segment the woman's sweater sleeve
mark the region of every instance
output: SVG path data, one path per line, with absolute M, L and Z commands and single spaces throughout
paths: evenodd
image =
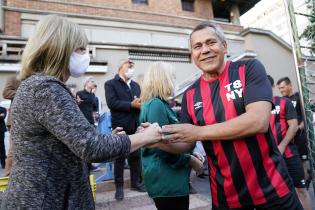
M 67 146 L 75 155 L 88 162 L 98 162 L 112 159 L 119 156 L 127 156 L 130 151 L 131 143 L 129 137 L 126 135 L 105 135 L 98 133 L 96 129 L 86 119 L 78 107 L 75 101 L 71 96 L 68 90 L 56 82 L 51 81 L 40 84 L 35 91 L 34 109 L 36 109 L 36 114 L 35 119 L 53 135 Z

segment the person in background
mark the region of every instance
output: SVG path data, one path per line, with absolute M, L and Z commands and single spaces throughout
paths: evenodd
M 85 50 L 88 42 L 85 32 L 76 24 L 56 15 L 49 15 L 43 17 L 37 24 L 27 43 L 23 53 L 19 78 L 22 81 L 16 93 L 11 109 L 13 122 L 11 134 L 14 147 L 14 154 L 12 170 L 7 188 L 3 193 L 0 209 L 6 210 L 25 209 L 76 209 L 93 210 L 95 206 L 91 190 L 86 162 L 108 161 L 118 157 L 127 156 L 132 152 L 147 144 L 153 144 L 161 141 L 160 127 L 156 124 L 145 124 L 137 133 L 132 135 L 100 134 L 95 128 L 85 117 L 80 110 L 70 91 L 65 84 L 69 77 L 79 77 L 83 75 L 89 66 L 90 59 Z
M 162 127 L 162 132 L 168 134 L 162 136 L 163 142 L 176 143 L 194 143 L 200 140 L 203 144 L 208 160 L 210 174 L 209 178 L 211 190 L 213 210 L 254 210 L 289 210 L 299 210 L 303 209 L 295 192 L 293 184 L 289 176 L 283 159 L 275 143 L 271 132 L 269 128 L 270 112 L 272 108 L 272 90 L 263 65 L 257 59 L 243 60 L 233 62 L 225 59 L 228 48 L 225 36 L 221 28 L 214 23 L 202 23 L 195 27 L 190 36 L 191 57 L 195 64 L 203 73 L 199 79 L 185 91 L 182 102 L 181 124 L 166 125 Z
M 129 59 L 122 59 L 118 66 L 118 72 L 113 79 L 107 81 L 104 86 L 105 90 L 105 96 L 108 108 L 110 109 L 112 119 L 112 128 L 121 127 L 128 134 L 134 134 L 139 123 L 139 116 L 141 104 L 140 97 L 140 87 L 132 78 L 134 74 L 134 63 Z M 143 184 L 141 181 L 141 164 L 140 153 L 138 150 L 131 153 L 128 157 L 128 162 L 130 167 L 131 189 L 141 192 L 145 192 Z M 124 197 L 123 184 L 124 186 L 124 174 L 125 156 L 115 160 L 114 165 L 114 172 L 116 192 L 115 197 L 116 200 L 122 200 Z
M 5 168 L 6 153 L 5 144 L 5 133 L 7 130 L 5 122 L 5 120 L 7 113 L 6 108 L 0 106 L 0 161 L 2 168 Z
M 181 108 L 181 104 L 178 100 L 173 97 L 170 97 L 167 101 L 169 105 L 176 114 L 178 119 L 180 119 Z
M 20 84 L 20 81 L 15 77 L 17 76 L 12 76 L 7 79 L 5 86 L 2 93 L 4 99 L 7 99 L 11 101 L 11 105 L 17 90 Z M 10 137 L 10 145 L 9 150 L 7 154 L 7 157 L 5 161 L 5 167 L 4 176 L 9 176 L 11 172 L 12 165 L 13 151 L 13 146 L 11 138 L 11 134 Z M 10 133 L 11 129 L 12 121 L 12 117 L 10 112 L 9 110 L 7 122 L 7 127 Z
M 305 179 L 302 161 L 299 156 L 298 150 L 294 142 L 294 137 L 298 129 L 298 124 L 297 115 L 293 105 L 290 100 L 284 97 L 273 96 L 273 101 L 275 108 L 271 111 L 270 124 L 271 129 L 275 140 L 277 145 L 280 152 L 283 156 L 290 176 L 293 181 L 294 186 L 300 201 L 304 209 L 305 210 L 311 210 L 311 202 L 309 194 L 306 188 L 306 184 Z M 269 75 L 267 75 L 274 92 L 275 87 L 273 78 Z
M 175 210 L 189 210 L 189 184 L 190 166 L 198 171 L 202 170 L 202 162 L 197 158 L 189 153 L 177 154 L 173 154 L 162 150 L 164 145 L 160 145 L 161 148 L 141 148 L 142 168 L 145 186 L 149 195 L 153 199 L 158 210 L 166 210 L 170 209 Z M 174 67 L 167 63 L 161 62 L 157 62 L 151 64 L 145 74 L 142 86 L 141 100 L 143 104 L 141 108 L 140 122 L 156 122 L 161 126 L 170 124 L 179 123 L 175 112 L 172 110 L 167 101 L 168 98 L 173 95 L 174 91 L 175 74 Z
M 298 130 L 294 138 L 294 142 L 296 145 L 298 149 L 299 154 L 303 164 L 304 172 L 306 180 L 310 178 L 307 171 L 307 166 L 309 155 L 309 147 L 308 149 L 309 142 L 306 131 L 304 125 L 303 107 L 302 107 L 300 98 L 300 94 L 297 92 L 294 93 L 291 81 L 288 77 L 282 77 L 284 78 L 280 78 L 277 82 L 277 86 L 282 96 L 288 98 L 292 103 L 296 111 L 298 119 Z
M 88 76 L 83 79 L 83 83 L 84 89 L 76 93 L 76 99 L 79 107 L 81 111 L 89 122 L 93 125 L 95 125 L 95 114 L 97 109 L 97 105 L 94 93 L 93 92 L 94 87 L 95 89 L 95 84 L 94 79 L 92 76 Z M 96 166 L 91 163 L 88 163 L 89 172 L 90 171 L 97 171 L 99 170 Z
M 92 91 L 95 86 L 94 78 L 91 76 L 87 77 L 85 77 L 83 81 L 84 89 L 80 91 L 77 92 L 76 96 L 78 103 L 80 109 L 88 121 L 93 125 L 95 124 L 94 113 L 96 112 L 98 104 L 96 102 L 95 96 L 93 92 Z
M 96 107 L 95 112 L 93 112 L 94 122 L 97 123 L 98 123 L 98 121 L 100 116 L 101 104 L 100 98 L 96 95 L 97 86 L 95 83 L 94 86 L 92 90 L 93 95 L 94 95 Z

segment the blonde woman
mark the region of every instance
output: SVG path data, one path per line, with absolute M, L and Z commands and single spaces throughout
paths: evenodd
M 166 151 L 177 151 L 173 149 L 179 146 L 187 148 L 186 150 L 188 151 L 193 149 L 194 145 L 190 144 L 180 144 L 176 145 L 166 144 L 157 144 L 155 148 L 141 148 L 143 174 L 145 186 L 150 197 L 152 197 L 158 210 L 165 210 L 169 209 L 176 210 L 189 210 L 189 181 L 190 165 L 196 169 L 202 167 L 202 163 L 196 157 L 192 156 L 188 153 L 184 154 L 173 154 Z M 179 122 L 174 111 L 168 106 L 167 99 L 174 94 L 174 82 L 175 78 L 174 73 L 174 67 L 167 63 L 161 62 L 157 62 L 150 65 L 144 76 L 142 87 L 141 100 L 143 104 L 141 108 L 140 122 L 157 122 L 160 126 L 177 123 Z
M 97 132 L 80 111 L 73 96 L 65 84 L 70 76 L 79 77 L 85 72 L 89 64 L 89 58 L 85 51 L 87 40 L 85 33 L 78 25 L 57 16 L 45 16 L 37 25 L 33 34 L 29 39 L 22 57 L 22 67 L 19 77 L 22 81 L 16 94 L 12 107 L 12 116 L 13 122 L 11 134 L 14 146 L 13 166 L 8 187 L 3 196 L 0 209 L 95 209 L 89 184 L 88 173 L 86 162 L 95 162 L 107 160 L 120 156 L 126 156 L 131 152 L 148 143 L 155 143 L 160 139 L 159 128 L 156 124 L 148 126 L 140 133 L 132 135 L 102 135 Z

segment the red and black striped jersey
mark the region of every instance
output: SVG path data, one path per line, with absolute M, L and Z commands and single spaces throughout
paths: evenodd
M 291 190 L 293 186 L 289 178 L 283 160 L 270 130 L 265 134 L 259 134 L 252 136 L 239 139 L 229 140 L 212 139 L 208 141 L 203 141 L 203 145 L 207 154 L 210 174 L 209 178 L 211 186 L 212 200 L 213 204 L 218 207 L 241 208 L 256 205 L 263 204 L 287 195 Z M 187 89 L 183 97 L 181 122 L 204 126 L 224 122 L 241 115 L 246 112 L 245 108 L 248 104 L 259 101 L 268 101 L 272 104 L 272 91 L 263 66 L 258 60 L 248 60 L 244 61 L 233 62 L 227 61 L 224 71 L 216 78 L 210 81 L 206 81 L 202 77 Z
M 294 107 L 290 100 L 286 98 L 282 97 L 274 96 L 273 98 L 273 102 L 275 106 L 275 108 L 271 111 L 270 122 L 270 126 L 275 140 L 277 145 L 279 145 L 282 140 L 285 136 L 288 128 L 289 127 L 287 121 L 293 119 L 297 119 L 297 115 Z M 293 156 L 294 155 L 298 155 L 297 149 L 293 142 L 294 141 L 291 141 L 286 148 L 284 152 L 284 156 L 285 158 L 289 158 Z

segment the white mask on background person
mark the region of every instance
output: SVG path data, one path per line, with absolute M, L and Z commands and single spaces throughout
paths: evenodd
M 70 75 L 75 78 L 77 78 L 83 75 L 86 71 L 89 66 L 90 62 L 90 58 L 88 54 L 81 54 L 74 52 L 73 52 L 70 57 L 70 61 L 69 66 Z
M 130 79 L 134 76 L 135 69 L 133 68 L 129 68 L 125 75 L 126 75 L 127 78 Z

